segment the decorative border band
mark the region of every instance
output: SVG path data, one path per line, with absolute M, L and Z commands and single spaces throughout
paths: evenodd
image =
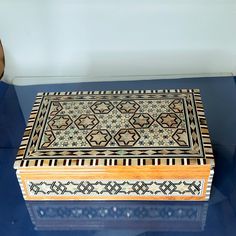
M 140 196 L 202 196 L 203 192 L 204 184 L 204 180 L 190 179 L 185 180 L 175 179 L 172 180 L 168 179 L 162 180 L 69 180 L 26 180 L 27 191 L 30 196 L 62 196 L 60 197 L 74 196 L 78 197 L 83 196 Z

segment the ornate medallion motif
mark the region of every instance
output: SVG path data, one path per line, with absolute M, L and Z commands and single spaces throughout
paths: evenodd
M 139 114 L 137 113 L 135 114 L 131 117 L 130 122 L 133 126 L 133 127 L 137 129 L 140 128 L 148 128 L 150 127 L 154 120 L 150 115 L 146 113 L 143 113 Z
M 115 138 L 116 141 L 119 146 L 133 146 L 140 138 L 139 134 L 138 133 L 135 129 L 122 129 L 120 130 L 119 130 L 117 134 L 116 134 L 114 138 Z
M 77 120 L 75 120 L 75 123 L 79 130 L 80 129 L 91 129 L 95 127 L 99 122 L 95 115 L 89 114 L 91 115 L 87 114 L 83 114 L 79 116 Z
M 106 146 L 106 144 L 110 141 L 111 137 L 111 136 L 107 130 L 92 130 L 86 137 L 87 140 L 91 146 Z
M 67 115 L 58 115 L 54 117 L 48 122 L 48 126 L 52 129 L 50 130 L 64 130 L 68 128 L 71 124 L 72 123 L 72 119 Z
M 164 128 L 177 128 L 181 122 L 181 118 L 180 120 L 179 118 L 176 114 L 172 113 L 161 113 L 159 117 L 157 118 L 157 122 Z
M 95 102 L 91 107 L 91 110 L 96 114 L 105 114 L 110 112 L 113 108 L 113 106 L 111 102 L 109 101 L 97 101 L 99 102 Z
M 122 113 L 134 113 L 138 110 L 140 106 L 134 101 L 130 100 L 132 101 L 122 101 L 117 105 L 117 109 Z

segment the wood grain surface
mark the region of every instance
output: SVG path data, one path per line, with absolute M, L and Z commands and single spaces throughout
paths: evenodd
M 202 201 L 206 200 L 206 192 L 208 180 L 210 172 L 210 165 L 206 165 L 202 166 L 189 167 L 185 166 L 167 166 L 151 167 L 153 166 L 133 167 L 129 166 L 125 167 L 104 167 L 100 169 L 94 168 L 80 168 L 76 170 L 74 169 L 65 169 L 50 171 L 46 169 L 42 171 L 33 170 L 17 171 L 18 179 L 22 188 L 24 197 L 27 200 L 190 200 Z M 61 195 L 55 196 L 34 196 L 29 193 L 27 189 L 27 181 L 33 181 L 40 180 L 44 181 L 65 180 L 71 181 L 72 180 L 84 180 L 85 178 L 87 181 L 100 179 L 105 180 L 147 180 L 152 179 L 163 180 L 168 179 L 184 181 L 184 180 L 195 179 L 204 180 L 203 193 L 199 196 L 144 196 L 146 195 L 134 196 L 95 196 L 90 195 L 84 196 L 65 196 Z

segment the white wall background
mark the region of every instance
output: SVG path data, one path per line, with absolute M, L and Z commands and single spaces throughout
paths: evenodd
M 220 74 L 224 73 L 236 75 L 236 0 L 91 0 L 0 0 L 0 37 L 5 48 L 6 68 L 4 80 L 10 83 L 20 84 L 29 83 L 47 83 L 59 77 L 59 82 L 65 82 L 86 80 L 99 80 L 110 79 L 114 76 L 141 75 L 159 75 L 164 77 L 180 75 Z

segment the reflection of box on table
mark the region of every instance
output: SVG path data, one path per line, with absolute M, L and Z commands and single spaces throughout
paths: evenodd
M 214 163 L 211 145 L 200 95 L 198 90 L 185 89 L 181 90 L 118 91 L 43 93 L 38 94 L 16 159 L 15 166 L 24 197 L 29 200 L 158 200 L 207 200 L 209 196 L 213 174 Z
M 30 202 L 27 202 L 27 207 L 36 230 L 79 230 L 120 229 L 143 229 L 163 231 L 203 231 L 205 225 L 207 210 L 207 203 L 201 202 L 124 202 L 82 202 L 84 201 L 76 202 L 63 202 L 45 201 L 41 202 L 34 201 Z

